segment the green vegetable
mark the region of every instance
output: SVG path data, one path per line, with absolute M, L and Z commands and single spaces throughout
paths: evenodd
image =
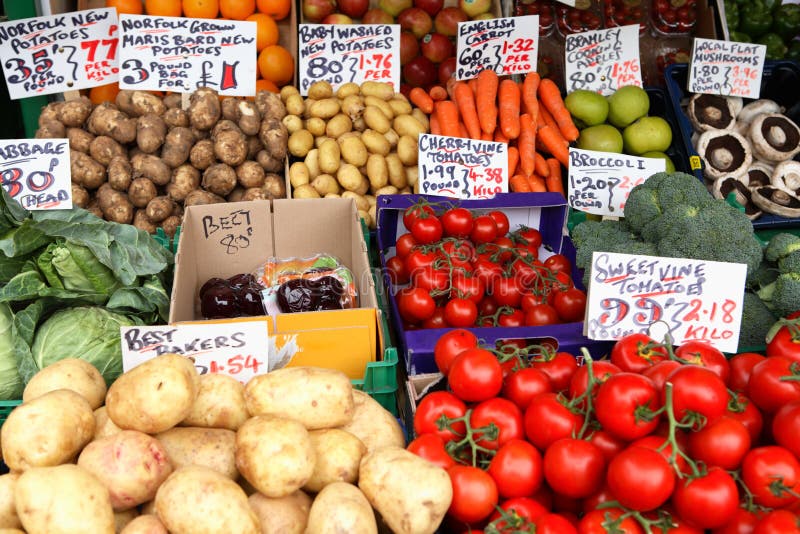
M 786 54 L 784 58 L 794 61 L 800 61 L 800 40 L 793 40 L 789 46 Z
M 766 337 L 769 330 L 778 319 L 773 313 L 757 295 L 750 291 L 745 291 L 743 301 L 742 315 L 739 339 L 737 352 L 741 352 L 758 348 L 763 348 L 766 343 Z
M 110 294 L 121 285 L 116 279 L 112 271 L 97 260 L 88 248 L 61 240 L 51 243 L 37 259 L 37 265 L 51 287 L 72 290 L 78 290 Z
M 732 31 L 728 34 L 730 35 L 730 40 L 735 42 L 748 43 L 752 41 L 752 38 L 748 35 L 742 32 L 738 31 Z
M 761 2 L 750 2 L 740 6 L 739 14 L 740 22 L 737 29 L 755 38 L 769 31 L 773 21 L 772 15 L 769 9 Z
M 739 9 L 738 4 L 730 0 L 725 0 L 724 5 L 727 28 L 731 31 L 735 30 L 739 25 L 740 20 L 739 13 Z
M 767 245 L 764 250 L 765 259 L 771 262 L 777 262 L 781 259 L 797 251 L 800 251 L 800 237 L 791 233 L 785 232 L 780 232 L 771 237 Z
M 768 60 L 775 60 L 782 59 L 785 55 L 788 49 L 782 38 L 778 34 L 769 32 L 763 35 L 756 40 L 756 43 L 766 45 L 767 49 L 765 58 Z
M 13 400 L 20 399 L 23 391 L 23 383 L 18 371 L 18 365 L 14 353 L 13 319 L 14 317 L 9 304 L 0 304 L 0 400 Z
M 796 311 L 800 310 L 800 273 L 796 272 L 789 272 L 787 273 L 781 273 L 773 283 L 762 288 L 758 291 L 758 295 L 773 312 L 780 317 L 784 317 Z
M 786 41 L 792 40 L 795 37 L 800 34 L 800 5 L 796 4 L 782 4 L 775 12 L 771 31 L 777 34 Z

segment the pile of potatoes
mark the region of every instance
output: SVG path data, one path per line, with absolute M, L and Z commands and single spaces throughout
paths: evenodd
M 52 102 L 40 114 L 36 138 L 69 138 L 73 203 L 111 221 L 133 225 L 152 234 L 159 226 L 171 237 L 180 225 L 184 206 L 230 201 L 281 198 L 286 197 L 284 173 L 287 150 L 288 131 L 281 121 L 286 115 L 286 108 L 277 94 L 262 90 L 253 101 L 229 97 L 221 100 L 213 89 L 201 88 L 191 94 L 186 110 L 181 95 L 173 94 L 161 97 L 145 91 L 120 91 L 115 102 L 95 105 L 86 97 L 64 102 Z
M 0 476 L 0 531 L 5 533 L 182 534 L 256 534 L 377 533 L 379 528 L 401 534 L 435 533 L 452 500 L 452 488 L 446 471 L 405 450 L 403 433 L 396 419 L 368 395 L 353 389 L 347 377 L 339 371 L 313 367 L 285 368 L 254 377 L 245 386 L 229 376 L 214 374 L 199 375 L 190 358 L 166 353 L 123 373 L 108 389 L 97 369 L 81 359 L 65 359 L 41 370 L 26 386 L 22 403 L 10 413 L 0 433 L 0 448 L 11 473 Z
M 412 193 L 418 181 L 418 136 L 429 131 L 429 122 L 426 114 L 411 105 L 404 95 L 395 92 L 391 84 L 380 82 L 349 83 L 341 86 L 334 92 L 329 82 L 317 81 L 309 87 L 308 96 L 304 99 L 294 87 L 284 87 L 280 93 L 288 114 L 282 120 L 289 133 L 288 150 L 293 161 L 289 169 L 292 198 L 346 197 L 355 199 L 360 215 L 372 229 L 376 227 L 376 197 L 383 194 Z

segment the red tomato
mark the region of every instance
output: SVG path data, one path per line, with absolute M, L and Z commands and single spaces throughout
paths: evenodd
M 474 218 L 472 230 L 470 234 L 470 239 L 477 245 L 484 243 L 489 243 L 498 237 L 498 232 L 497 225 L 494 219 L 488 215 L 481 215 Z
M 797 325 L 785 325 L 780 327 L 772 339 L 767 343 L 766 352 L 767 356 L 779 356 L 786 357 L 794 361 L 800 361 L 800 329 L 797 328 Z
M 536 534 L 577 534 L 576 527 L 567 519 L 563 515 L 550 513 L 539 516 L 534 520 L 535 530 Z
M 731 372 L 728 386 L 734 391 L 746 391 L 748 382 L 754 366 L 765 359 L 763 355 L 756 353 L 739 353 L 732 357 L 729 361 Z
M 651 379 L 659 391 L 662 391 L 668 376 L 676 369 L 684 365 L 674 360 L 663 360 L 640 372 L 645 376 Z
M 596 417 L 604 429 L 619 439 L 629 441 L 643 437 L 655 430 L 659 423 L 660 415 L 652 414 L 660 408 L 659 393 L 652 381 L 648 378 L 640 374 L 622 372 L 611 376 L 598 387 L 595 402 Z
M 421 322 L 429 318 L 433 315 L 436 306 L 434 301 L 429 292 L 420 288 L 408 287 L 401 290 L 397 296 L 397 301 L 400 315 L 404 321 L 412 324 Z
M 751 439 L 751 444 L 757 443 L 763 429 L 763 417 L 761 413 L 751 400 L 740 393 L 736 393 L 736 402 L 729 402 L 728 410 L 726 416 L 731 417 L 741 422 L 748 431 Z
M 603 454 L 593 443 L 581 439 L 563 438 L 552 443 L 546 450 L 544 456 L 544 476 L 550 487 L 557 493 L 575 499 L 587 497 L 596 492 L 602 485 L 606 464 Z
M 454 239 L 446 239 L 441 242 L 443 254 L 453 268 L 457 267 L 461 267 L 470 271 L 472 270 L 471 263 L 475 256 L 475 248 L 468 240 Z
M 795 456 L 800 457 L 800 401 L 794 401 L 780 408 L 775 414 L 772 424 L 772 434 L 777 444 L 782 446 L 792 452 Z
M 447 471 L 450 477 L 453 491 L 453 495 L 448 514 L 455 519 L 467 523 L 475 523 L 488 517 L 493 511 L 498 502 L 498 492 L 495 482 L 488 473 L 476 467 L 461 465 L 455 465 Z
M 434 359 L 439 370 L 442 374 L 447 375 L 452 362 L 458 354 L 467 349 L 477 347 L 478 343 L 478 339 L 473 333 L 468 330 L 462 329 L 453 329 L 443 334 L 437 341 L 434 347 Z
M 550 256 L 544 260 L 544 265 L 554 273 L 563 272 L 569 274 L 571 271 L 571 263 L 569 259 L 562 254 L 555 254 Z
M 684 521 L 673 514 L 673 515 L 668 516 L 668 525 L 665 532 L 661 525 L 653 525 L 648 534 L 704 534 L 705 530 L 693 527 L 689 525 Z
M 485 287 L 481 279 L 474 275 L 461 272 L 457 272 L 452 277 L 452 285 L 450 293 L 450 298 L 465 298 L 471 300 L 477 305 L 483 299 L 485 292 Z
M 497 320 L 497 325 L 503 327 L 520 327 L 525 325 L 525 315 L 520 309 L 505 308 L 506 311 L 501 312 Z
M 744 424 L 734 418 L 727 416 L 723 416 L 708 424 L 698 431 L 689 433 L 688 450 L 693 459 L 700 461 L 709 466 L 717 466 L 729 471 L 737 469 L 741 463 L 751 444 L 750 434 Z
M 598 360 L 591 363 L 592 375 L 595 380 L 595 389 L 594 394 L 596 394 L 596 388 L 612 376 L 621 372 L 617 366 L 606 360 Z M 588 386 L 588 380 L 589 366 L 585 365 L 577 368 L 571 379 L 569 387 L 569 398 L 574 399 L 584 394 Z
M 403 215 L 403 223 L 406 229 L 410 230 L 416 220 L 435 216 L 435 210 L 429 205 L 414 204 L 405 209 Z
M 714 534 L 752 534 L 759 521 L 759 515 L 752 511 L 741 507 L 737 509 L 731 522 L 728 523 L 721 527 L 713 529 L 710 533 Z
M 616 499 L 609 489 L 606 482 L 596 493 L 582 500 L 582 513 L 587 514 L 593 510 L 597 509 L 600 505 L 611 501 L 615 501 Z M 610 460 L 607 456 L 607 461 Z
M 724 382 L 717 374 L 709 369 L 693 365 L 684 365 L 671 373 L 666 381 L 673 384 L 673 410 L 678 421 L 683 420 L 691 412 L 705 416 L 706 425 L 713 422 L 725 413 L 728 402 L 728 393 Z M 666 399 L 666 388 L 662 393 L 662 404 Z
M 493 257 L 497 259 L 499 262 L 504 263 L 511 259 L 514 249 L 514 244 L 510 238 L 503 236 L 499 236 L 492 242 L 492 246 L 496 248 L 496 252 L 493 253 Z
M 503 273 L 502 267 L 498 264 L 486 259 L 477 259 L 473 264 L 473 275 L 481 280 L 485 288 L 489 288 L 493 286 L 495 280 L 500 278 Z
M 473 226 L 473 218 L 471 212 L 465 208 L 457 207 L 448 210 L 442 214 L 440 218 L 444 231 L 444 235 L 451 237 L 465 238 L 469 236 Z
M 672 498 L 672 502 L 678 515 L 690 525 L 702 529 L 711 529 L 721 527 L 733 520 L 738 507 L 739 497 L 737 486 L 730 474 L 720 468 L 712 467 L 707 473 L 695 478 L 685 478 L 677 481 Z
M 476 303 L 472 300 L 461 298 L 455 298 L 448 301 L 445 307 L 445 320 L 448 325 L 452 327 L 467 327 L 475 325 L 478 315 Z
M 558 313 L 554 307 L 548 304 L 538 304 L 529 308 L 525 313 L 525 318 L 524 320 L 525 326 L 543 326 L 557 324 L 560 322 Z
M 487 470 L 496 483 L 499 495 L 504 498 L 529 497 L 541 486 L 543 479 L 543 460 L 541 454 L 534 446 L 523 439 L 512 439 L 500 447 L 491 461 Z M 545 510 L 543 505 L 540 509 Z
M 800 398 L 800 382 L 796 381 L 797 376 L 793 366 L 794 360 L 784 356 L 771 356 L 753 367 L 747 389 L 747 395 L 763 412 L 774 413 L 782 406 Z M 782 380 L 783 377 L 794 377 L 794 380 Z
M 408 445 L 407 450 L 446 470 L 455 465 L 455 461 L 448 453 L 445 448 L 445 441 L 437 434 L 433 433 L 421 434 Z
M 480 402 L 494 397 L 501 391 L 503 378 L 501 366 L 494 354 L 484 349 L 478 348 L 472 348 L 462 352 L 452 361 L 447 378 L 449 386 L 455 395 L 467 402 Z
M 418 244 L 410 232 L 402 235 L 398 238 L 395 245 L 396 249 L 396 255 L 402 259 L 405 259 Z
M 424 434 L 431 433 L 439 435 L 445 442 L 459 439 L 466 433 L 466 424 L 462 421 L 454 423 L 451 428 L 440 429 L 437 420 L 444 415 L 452 419 L 462 417 L 466 414 L 466 404 L 451 393 L 442 391 L 435 391 L 424 396 L 418 405 L 415 413 L 413 422 L 415 434 L 419 436 Z
M 414 286 L 429 291 L 441 292 L 447 289 L 449 283 L 450 275 L 448 271 L 444 269 L 436 268 L 433 263 L 423 267 L 411 273 L 411 281 Z
M 522 412 L 513 402 L 503 398 L 495 397 L 481 402 L 472 409 L 470 424 L 473 429 L 487 428 L 491 425 L 496 426 L 496 436 L 492 438 L 489 434 L 483 433 L 476 439 L 476 443 L 487 449 L 496 450 L 512 439 L 520 439 L 524 437 L 523 429 Z
M 619 453 L 609 464 L 606 477 L 610 491 L 623 506 L 639 511 L 648 511 L 656 509 L 666 502 L 672 494 L 675 484 L 676 475 L 671 465 L 660 453 L 648 448 L 636 446 L 631 446 Z
M 546 450 L 548 446 L 559 439 L 569 437 L 578 432 L 583 423 L 583 416 L 579 413 L 575 413 L 560 402 L 556 393 L 543 393 L 533 398 L 524 414 L 525 433 L 528 440 L 540 450 Z
M 595 430 L 588 439 L 600 449 L 604 456 L 607 462 L 609 461 L 625 448 L 626 443 L 604 430 Z
M 495 221 L 497 230 L 497 236 L 505 236 L 509 232 L 510 226 L 508 218 L 502 211 L 494 210 L 486 214 L 490 217 Z
M 713 371 L 727 384 L 730 374 L 730 366 L 724 354 L 706 341 L 694 340 L 689 341 L 678 347 L 675 351 L 675 355 L 683 360 L 687 363 L 705 367 Z
M 407 273 L 413 278 L 414 274 L 428 266 L 432 266 L 439 256 L 434 252 L 424 252 L 418 249 L 414 249 L 404 259 L 404 265 Z
M 429 244 L 437 242 L 442 238 L 443 230 L 442 225 L 438 218 L 434 216 L 423 218 L 418 218 L 412 225 L 410 229 L 411 232 L 416 241 L 421 244 Z
M 520 303 L 521 308 L 525 313 L 531 308 L 540 304 L 548 304 L 553 305 L 555 300 L 554 296 L 555 292 L 548 290 L 545 292 L 541 292 L 525 291 L 522 295 Z
M 643 333 L 634 333 L 623 337 L 616 342 L 612 348 L 610 358 L 611 362 L 624 371 L 628 371 L 638 373 L 642 373 L 649 368 L 658 363 L 667 359 L 668 354 L 665 348 L 654 340 L 649 336 Z
M 519 307 L 522 295 L 521 293 L 522 289 L 514 277 L 501 277 L 495 279 L 493 284 L 490 286 L 491 290 L 491 294 L 496 303 L 500 306 L 507 306 L 515 308 Z
M 427 319 L 420 324 L 421 328 L 426 329 L 436 329 L 445 328 L 448 326 L 445 320 L 445 311 L 443 307 L 438 306 L 434 309 L 434 313 Z
M 670 461 L 673 449 L 667 438 L 663 436 L 653 434 L 634 441 L 629 444 L 630 447 L 640 447 L 652 449 L 661 454 L 665 460 Z M 673 467 L 676 472 L 686 473 L 688 469 L 688 464 L 685 458 L 678 453 L 675 457 L 675 462 L 677 469 Z M 684 448 L 679 438 L 678 445 L 683 452 Z M 680 433 L 677 437 L 680 438 Z
M 502 396 L 510 400 L 522 410 L 525 410 L 531 402 L 532 398 L 539 394 L 552 391 L 551 383 L 546 373 L 540 369 L 533 367 L 527 367 L 511 372 L 506 376 L 502 392 Z
M 531 498 L 525 497 L 509 498 L 500 504 L 500 508 L 506 512 L 512 512 L 517 516 L 530 522 L 534 520 L 539 516 L 547 514 L 549 510 L 539 502 Z M 501 532 L 505 532 L 504 528 L 510 528 L 506 521 L 500 521 L 495 525 Z M 490 521 L 494 521 L 500 518 L 501 516 L 499 511 L 495 511 L 490 518 Z
M 603 509 L 597 509 L 590 511 L 582 517 L 578 525 L 578 534 L 608 534 L 608 528 L 609 520 L 613 521 L 615 534 L 643 534 L 644 532 L 641 527 L 632 516 L 627 517 L 618 522 L 617 521 L 623 513 L 619 508 L 607 508 Z
M 565 290 L 555 291 L 554 306 L 562 322 L 577 322 L 583 320 L 586 306 L 586 296 L 585 292 L 574 287 Z
M 800 519 L 796 514 L 786 510 L 774 510 L 765 514 L 760 520 L 754 529 L 752 534 L 800 534 Z
M 741 472 L 742 480 L 753 495 L 754 503 L 773 508 L 783 508 L 798 503 L 797 493 L 800 488 L 800 461 L 788 450 L 779 446 L 765 446 L 752 449 L 746 454 L 742 463 Z
M 575 356 L 567 352 L 552 352 L 538 356 L 533 361 L 533 366 L 538 369 L 542 370 L 549 378 L 554 391 L 563 391 L 568 388 L 571 380 L 579 367 Z
M 405 265 L 402 258 L 399 256 L 394 256 L 386 260 L 386 268 L 392 285 L 403 285 L 408 283 L 410 279 L 409 274 L 405 269 Z
M 537 249 L 542 245 L 542 237 L 541 232 L 537 229 L 531 228 L 524 226 L 520 226 L 514 233 L 519 238 L 530 248 Z

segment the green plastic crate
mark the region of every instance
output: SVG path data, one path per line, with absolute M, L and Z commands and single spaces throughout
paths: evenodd
M 8 401 L 0 401 L 0 427 L 4 424 L 7 418 L 11 412 L 15 408 L 22 403 L 22 400 L 10 400 Z

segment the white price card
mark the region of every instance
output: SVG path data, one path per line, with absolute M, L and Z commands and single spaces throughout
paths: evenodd
M 256 75 L 256 22 L 242 21 L 135 15 L 121 15 L 120 88 L 190 93 L 201 87 L 212 88 L 222 95 L 239 96 L 251 96 L 255 95 Z
M 123 370 L 127 371 L 157 356 L 168 353 L 181 354 L 191 358 L 200 374 L 215 373 L 226 374 L 244 383 L 254 376 L 270 371 L 268 328 L 266 320 L 233 321 L 149 326 L 120 327 Z
M 747 265 L 691 259 L 593 252 L 584 334 L 592 340 L 614 340 L 636 332 L 647 333 L 650 326 L 657 323 L 666 327 L 676 346 L 694 340 L 707 341 L 723 352 L 736 352 L 738 342 Z
M 759 99 L 760 94 L 762 73 L 766 54 L 766 45 L 699 38 L 694 38 L 687 86 L 688 92 Z
M 475 78 L 480 71 L 486 69 L 494 70 L 499 75 L 523 74 L 537 69 L 539 19 L 538 15 L 502 18 L 463 22 L 458 23 L 457 36 L 457 51 L 456 80 L 466 80 Z
M 115 8 L 101 8 L 56 15 L 9 21 L 0 23 L 0 59 L 11 99 L 16 99 L 82 89 L 114 82 L 118 79 L 118 22 Z
M 308 89 L 314 82 L 322 80 L 329 81 L 335 90 L 343 84 L 352 82 L 358 84 L 368 81 L 386 82 L 391 83 L 396 92 L 400 92 L 400 26 L 396 24 L 387 25 L 377 24 L 364 25 L 360 24 L 300 24 L 298 32 L 299 88 L 302 95 L 308 95 Z
M 620 87 L 628 85 L 642 86 L 641 66 L 639 48 L 639 25 L 627 25 L 614 28 L 590 31 L 567 35 L 565 43 L 565 72 L 567 93 L 580 89 L 595 91 L 605 95 L 610 95 Z
M 569 148 L 568 201 L 570 206 L 577 210 L 598 215 L 623 216 L 624 205 L 632 188 L 642 183 L 650 176 L 656 173 L 666 171 L 666 161 L 661 158 L 651 158 Z
M 70 163 L 70 151 L 67 139 L 17 139 L 15 140 L 0 140 L 0 182 L 10 196 L 28 210 L 67 209 L 72 208 L 72 197 Z
M 420 194 L 430 194 L 462 199 L 489 199 L 500 193 L 508 192 L 508 145 L 504 143 L 482 141 L 464 138 L 424 134 L 419 137 L 418 147 L 419 189 Z

